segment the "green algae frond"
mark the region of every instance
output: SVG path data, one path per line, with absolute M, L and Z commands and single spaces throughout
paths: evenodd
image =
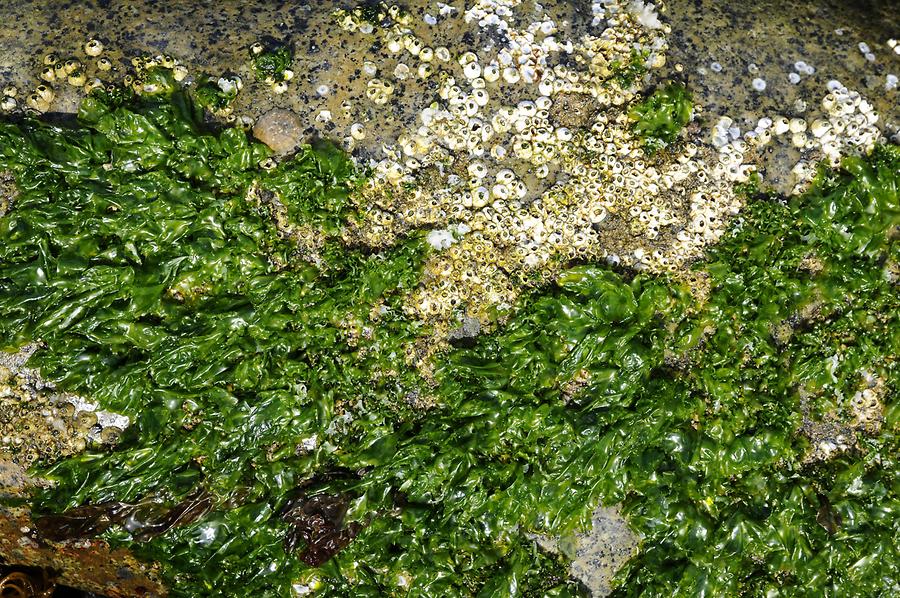
M 756 196 L 736 228 L 694 273 L 710 282 L 702 300 L 678 280 L 617 273 L 598 265 L 579 265 L 525 298 L 509 322 L 495 333 L 437 357 L 432 380 L 407 367 L 403 358 L 429 332 L 403 314 L 401 297 L 417 284 L 428 246 L 417 232 L 377 254 L 341 245 L 339 230 L 353 216 L 348 198 L 361 176 L 333 146 L 306 147 L 271 171 L 258 167 L 270 152 L 237 129 L 207 130 L 195 100 L 177 91 L 147 99 L 94 95 L 83 104 L 77 126 L 65 128 L 32 120 L 0 124 L 0 167 L 14 173 L 20 192 L 13 209 L 0 220 L 0 335 L 9 349 L 42 340 L 30 364 L 62 388 L 132 417 L 133 423 L 113 449 L 101 447 L 39 468 L 55 485 L 34 496 L 40 529 L 57 537 L 99 536 L 161 563 L 173 596 L 284 596 L 297 584 L 329 596 L 567 596 L 580 592 L 565 572 L 565 557 L 543 553 L 527 533 L 566 534 L 586 524 L 596 502 L 623 502 L 631 524 L 645 536 L 641 552 L 620 575 L 620 595 L 889 594 L 900 570 L 897 542 L 898 368 L 900 295 L 897 291 L 900 149 L 890 146 L 821 174 L 811 192 L 788 200 Z M 850 418 L 849 397 L 870 386 L 882 394 L 878 425 L 859 426 L 856 445 L 828 460 L 810 461 L 803 419 L 827 413 Z M 325 243 L 317 261 L 306 262 L 253 195 L 277 196 L 291 224 L 318 231 Z M 663 136 L 691 110 L 674 90 L 646 105 L 646 131 Z M 424 395 L 432 398 L 427 411 L 412 407 Z
M 647 98 L 633 106 L 629 112 L 629 117 L 634 121 L 633 130 L 644 139 L 646 148 L 649 153 L 653 153 L 666 145 L 675 141 L 680 131 L 690 120 L 692 112 L 692 104 L 691 95 L 683 85 L 677 84 L 671 84 L 663 88 L 657 90 Z
M 276 82 L 284 80 L 284 72 L 290 68 L 293 56 L 290 46 L 284 45 L 280 46 L 264 50 L 260 54 L 252 56 L 252 64 L 254 72 L 259 80 Z

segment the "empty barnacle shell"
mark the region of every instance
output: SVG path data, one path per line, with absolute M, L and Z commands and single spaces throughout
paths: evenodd
M 84 51 L 86 55 L 93 57 L 99 56 L 103 52 L 104 48 L 103 43 L 96 39 L 90 39 L 84 46 Z

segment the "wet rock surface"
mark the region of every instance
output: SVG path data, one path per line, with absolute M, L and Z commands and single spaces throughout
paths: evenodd
M 803 1 L 717 2 L 690 0 L 669 0 L 665 18 L 671 25 L 668 71 L 670 75 L 684 80 L 711 121 L 721 114 L 730 114 L 743 130 L 751 129 L 763 115 L 775 113 L 791 117 L 809 118 L 819 107 L 809 98 L 820 99 L 829 81 L 836 80 L 864 95 L 883 118 L 881 125 L 889 136 L 900 131 L 900 95 L 896 89 L 887 90 L 888 76 L 900 74 L 900 56 L 891 50 L 887 42 L 900 34 L 900 18 L 895 2 L 880 0 L 845 2 L 834 0 Z M 789 172 L 800 156 L 795 148 L 772 145 L 760 164 L 760 173 L 765 181 L 784 193 L 789 191 Z M 758 91 L 752 86 L 755 79 L 765 81 L 765 89 Z M 871 49 L 871 61 L 861 49 Z
M 561 552 L 572 559 L 571 571 L 574 577 L 580 580 L 593 596 L 606 596 L 612 592 L 612 580 L 617 572 L 639 549 L 640 537 L 630 529 L 627 522 L 617 506 L 607 507 L 600 506 L 593 513 L 590 531 L 567 538 L 556 538 L 536 537 L 536 541 L 545 549 Z

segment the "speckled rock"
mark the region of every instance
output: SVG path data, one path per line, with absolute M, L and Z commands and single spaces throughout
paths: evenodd
M 52 107 L 52 111 L 64 114 L 77 114 L 82 100 L 85 94 L 82 88 L 65 84 L 56 86 L 55 98 Z
M 481 333 L 481 326 L 480 322 L 477 318 L 466 316 L 460 321 L 460 326 L 450 331 L 448 335 L 448 339 L 450 343 L 456 346 L 466 346 L 474 344 L 474 339 Z
M 578 536 L 575 557 L 571 566 L 571 573 L 586 585 L 595 598 L 609 595 L 612 590 L 612 580 L 620 568 L 637 553 L 640 539 L 631 529 L 616 505 L 611 507 L 598 507 L 593 513 L 591 530 L 585 534 Z
M 590 592 L 594 598 L 601 598 L 609 595 L 613 590 L 612 581 L 617 572 L 638 550 L 640 538 L 628 525 L 618 506 L 599 506 L 593 511 L 590 530 L 570 537 L 557 538 L 535 535 L 534 540 L 545 550 L 561 553 L 572 560 L 570 571 L 572 577 L 580 581 Z
M 293 111 L 282 109 L 273 109 L 266 113 L 254 124 L 253 131 L 254 136 L 268 146 L 277 154 L 285 154 L 289 153 L 298 147 L 302 140 L 303 131 L 300 119 Z

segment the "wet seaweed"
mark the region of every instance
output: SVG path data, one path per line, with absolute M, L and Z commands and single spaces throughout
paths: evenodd
M 98 447 L 35 471 L 56 483 L 33 497 L 47 536 L 96 535 L 161 563 L 173 595 L 285 595 L 295 586 L 332 595 L 578 595 L 579 587 L 565 576 L 566 557 L 542 553 L 527 533 L 568 534 L 587 525 L 595 504 L 621 502 L 630 522 L 644 537 L 640 554 L 620 573 L 620 595 L 889 594 L 897 577 L 897 409 L 900 295 L 897 291 L 900 149 L 889 145 L 819 175 L 811 192 L 783 201 L 752 198 L 735 228 L 695 269 L 710 281 L 708 297 L 697 299 L 688 283 L 639 273 L 626 277 L 598 264 L 570 268 L 552 284 L 527 295 L 504 327 L 437 357 L 432 381 L 405 365 L 404 355 L 429 332 L 402 312 L 402 296 L 417 284 L 428 247 L 416 233 L 383 252 L 361 251 L 340 245 L 340 228 L 353 215 L 348 198 L 360 176 L 340 151 L 308 146 L 270 171 L 259 165 L 270 153 L 239 130 L 207 131 L 191 98 L 178 92 L 114 105 L 95 95 L 82 105 L 79 127 L 65 128 L 32 120 L 0 124 L 0 166 L 15 175 L 19 192 L 14 208 L 0 219 L 0 334 L 10 349 L 38 339 L 45 343 L 29 362 L 60 388 L 85 395 L 134 419 L 115 448 Z M 828 412 L 857 426 L 859 445 L 812 466 L 803 419 Z M 318 263 L 305 262 L 251 196 L 254 188 L 277 194 L 292 221 L 321 232 L 326 244 Z M 865 390 L 879 398 L 874 416 L 860 420 L 851 399 Z M 118 522 L 143 508 L 145 535 Z M 408 406 L 410 392 L 435 399 L 426 413 Z

